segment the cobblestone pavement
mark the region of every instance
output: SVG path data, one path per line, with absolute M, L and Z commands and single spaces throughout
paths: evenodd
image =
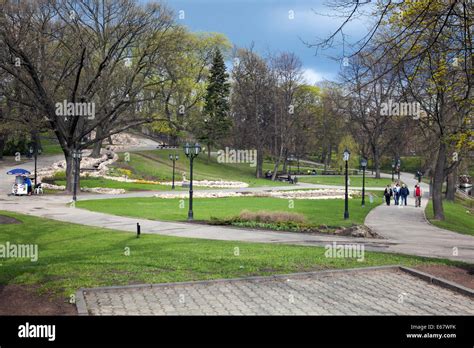
M 467 296 L 427 282 L 396 269 L 386 269 L 366 272 L 338 272 L 334 273 L 289 275 L 284 277 L 264 277 L 228 280 L 151 285 L 137 287 L 84 290 L 85 307 L 90 315 L 474 315 L 474 301 Z

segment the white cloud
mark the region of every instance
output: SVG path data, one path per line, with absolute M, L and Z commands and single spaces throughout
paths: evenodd
M 320 82 L 326 79 L 331 79 L 332 76 L 329 76 L 332 74 L 326 74 L 318 72 L 316 70 L 309 68 L 307 68 L 303 70 L 303 77 L 306 83 L 313 85 L 318 82 Z

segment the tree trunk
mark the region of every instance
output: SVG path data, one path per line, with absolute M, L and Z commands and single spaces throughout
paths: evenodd
M 433 207 L 433 214 L 435 220 L 445 220 L 444 211 L 442 201 L 442 188 L 445 176 L 444 175 L 444 170 L 446 159 L 446 145 L 442 142 L 439 149 L 436 163 L 433 175 L 432 195 Z
M 287 162 L 288 156 L 288 151 L 286 148 L 283 154 L 284 158 L 283 159 L 283 163 L 282 172 L 286 174 L 289 172 L 287 172 L 287 168 L 288 160 Z
M 207 146 L 207 164 L 209 164 L 211 159 L 211 144 L 208 143 Z
M 376 146 L 372 145 L 372 147 L 371 145 L 374 162 L 375 176 L 376 179 L 380 179 L 381 178 L 380 165 L 380 156 L 378 148 Z
M 103 142 L 103 140 L 97 141 L 99 142 L 94 143 L 92 153 L 91 151 L 90 157 L 95 158 L 99 158 L 101 155 L 101 150 Z
M 329 144 L 328 152 L 326 160 L 326 164 L 328 168 L 329 167 L 331 166 L 332 158 L 333 147 L 332 144 Z
M 260 144 L 258 149 L 257 147 L 257 159 L 256 174 L 256 178 L 260 178 L 263 177 L 263 152 L 261 147 Z
M 455 201 L 456 183 L 456 175 L 454 170 L 453 172 L 447 175 L 446 180 L 446 193 L 445 198 L 446 200 L 454 202 Z
M 324 170 L 326 170 L 327 164 L 326 165 L 327 159 L 327 150 L 323 148 L 321 156 L 321 163 L 325 164 L 324 165 Z
M 278 169 L 282 158 L 283 152 L 283 144 L 280 148 L 279 154 L 276 163 L 275 161 L 274 170 L 272 176 L 272 181 L 275 181 L 277 176 Z
M 65 154 L 66 164 L 66 193 L 71 194 L 73 193 L 74 177 L 74 160 L 72 156 L 72 153 L 67 153 L 69 154 Z
M 6 141 L 6 136 L 4 135 L 0 135 L 0 160 L 3 159 L 3 154 L 6 142 L 5 139 Z
M 103 142 L 103 140 L 101 140 L 94 143 L 92 153 L 91 151 L 90 157 L 95 158 L 99 158 Z M 103 130 L 101 126 L 98 126 L 96 129 L 96 134 L 95 138 L 97 139 L 103 136 Z

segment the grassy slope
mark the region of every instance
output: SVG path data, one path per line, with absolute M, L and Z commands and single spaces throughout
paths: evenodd
M 202 156 L 194 159 L 194 179 L 199 180 L 225 180 L 242 181 L 247 183 L 251 186 L 272 186 L 285 185 L 279 182 L 273 182 L 269 180 L 255 178 L 255 168 L 247 164 L 226 164 L 218 163 L 216 158 L 212 158 L 209 164 L 206 162 L 208 157 Z M 158 180 L 165 180 L 170 181 L 172 178 L 172 161 L 168 160 L 168 155 L 175 152 L 171 150 L 156 150 L 131 153 L 129 162 L 125 162 L 122 153 L 120 156 L 120 161 L 115 166 L 133 170 L 133 178 L 139 179 Z M 176 163 L 176 179 L 181 180 L 183 171 L 186 173 L 186 178 L 189 179 L 189 160 L 178 150 L 180 158 Z
M 435 225 L 441 228 L 465 234 L 474 236 L 474 210 L 467 201 L 458 200 L 453 203 L 447 201 L 443 201 L 443 204 L 445 216 L 445 220 L 441 221 L 433 220 L 433 213 L 432 202 L 430 201 L 425 210 L 427 218 Z
M 376 198 L 372 204 L 366 198 L 366 207 L 362 209 L 359 199 L 351 199 L 349 203 L 350 219 L 343 220 L 344 200 L 340 199 L 318 200 L 293 200 L 294 208 L 290 209 L 288 199 L 252 197 L 230 197 L 228 198 L 210 198 L 194 199 L 193 203 L 194 219 L 199 220 L 208 220 L 212 217 L 222 218 L 235 216 L 245 209 L 252 211 L 266 210 L 271 211 L 283 211 L 301 213 L 305 215 L 309 223 L 317 226 L 323 224 L 330 226 L 349 226 L 354 223 L 359 224 L 363 223 L 365 217 L 372 208 L 380 204 L 380 200 Z M 76 203 L 78 207 L 111 214 L 169 221 L 177 221 L 186 220 L 188 200 L 183 200 L 184 207 L 180 209 L 180 199 L 138 198 L 121 198 L 117 199 L 82 201 Z
M 310 247 L 203 240 L 152 235 L 142 235 L 138 240 L 133 234 L 129 233 L 65 223 L 18 214 L 0 212 L 21 220 L 22 224 L 1 225 L 0 243 L 39 244 L 39 258 L 37 262 L 24 259 L 1 259 L 0 284 L 39 284 L 42 290 L 51 290 L 68 297 L 81 287 L 87 287 L 183 281 L 277 274 L 335 268 L 365 267 L 379 265 L 401 264 L 411 266 L 422 264 L 454 264 L 448 261 L 370 252 L 366 252 L 364 261 L 359 263 L 356 259 L 326 258 L 322 247 Z M 130 255 L 125 257 L 124 249 L 129 247 Z M 239 248 L 239 256 L 234 255 L 235 247 Z

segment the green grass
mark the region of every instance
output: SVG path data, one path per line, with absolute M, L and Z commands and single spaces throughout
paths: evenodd
M 1 225 L 0 243 L 37 244 L 39 252 L 38 262 L 32 262 L 28 259 L 1 259 L 0 284 L 36 284 L 40 286 L 40 291 L 50 291 L 67 298 L 81 287 L 91 287 L 148 283 L 174 282 L 278 274 L 319 270 L 362 267 L 399 264 L 411 267 L 426 264 L 458 264 L 450 261 L 372 252 L 366 252 L 364 261 L 359 262 L 355 259 L 333 258 L 325 258 L 323 247 L 311 247 L 204 240 L 153 235 L 143 235 L 138 239 L 131 233 L 84 226 L 6 212 L 1 213 L 22 220 L 22 224 Z M 235 256 L 235 248 L 239 248 L 239 256 Z M 126 250 L 130 250 L 130 256 L 125 255 Z
M 299 182 L 303 182 L 307 183 L 316 184 L 341 186 L 345 186 L 345 180 L 344 176 L 338 176 L 326 175 L 328 176 L 316 175 L 318 176 L 298 177 Z M 365 182 L 366 187 L 384 187 L 392 183 L 390 178 L 385 178 L 377 179 L 369 177 L 366 177 Z M 350 176 L 350 187 L 362 187 L 362 176 Z
M 63 154 L 63 152 L 57 140 L 54 139 L 54 135 L 48 137 L 45 133 L 41 138 L 42 154 L 45 155 L 52 155 Z
M 360 199 L 349 199 L 350 220 L 343 220 L 344 206 L 344 200 L 340 199 L 316 200 L 293 200 L 294 208 L 289 209 L 290 203 L 288 199 L 257 197 L 229 197 L 227 198 L 198 198 L 193 200 L 194 220 L 210 221 L 211 217 L 224 219 L 236 216 L 243 210 L 256 211 L 264 210 L 269 211 L 284 211 L 304 214 L 309 224 L 316 226 L 320 225 L 337 226 L 349 226 L 353 224 L 362 224 L 369 211 L 380 203 L 380 199 L 375 199 L 372 204 L 367 197 L 365 208 L 361 207 Z M 120 198 L 116 199 L 81 201 L 77 203 L 77 207 L 110 214 L 166 221 L 183 221 L 187 219 L 188 200 L 153 198 Z
M 277 182 L 272 182 L 271 180 L 255 178 L 255 167 L 252 167 L 248 164 L 228 164 L 218 163 L 216 158 L 211 158 L 211 162 L 207 163 L 207 156 L 199 156 L 194 161 L 194 180 L 217 180 L 238 181 L 247 182 L 251 187 L 260 186 L 277 186 L 286 185 L 285 183 Z M 132 153 L 130 153 L 130 161 L 124 161 L 124 154 L 120 154 L 120 159 L 115 165 L 116 168 L 122 168 L 132 170 L 132 178 L 161 181 L 171 181 L 172 177 L 172 162 L 168 158 L 168 154 L 176 152 L 172 150 L 155 150 Z M 189 181 L 189 161 L 179 149 L 177 152 L 181 158 L 176 163 L 176 176 L 177 180 L 181 180 L 183 171 L 186 173 L 186 177 Z
M 474 210 L 471 203 L 471 207 L 467 201 L 464 201 L 460 199 L 454 202 L 443 201 L 443 205 L 445 217 L 444 221 L 433 220 L 433 212 L 432 201 L 429 202 L 425 211 L 427 217 L 431 223 L 438 227 L 460 233 L 474 236 Z

